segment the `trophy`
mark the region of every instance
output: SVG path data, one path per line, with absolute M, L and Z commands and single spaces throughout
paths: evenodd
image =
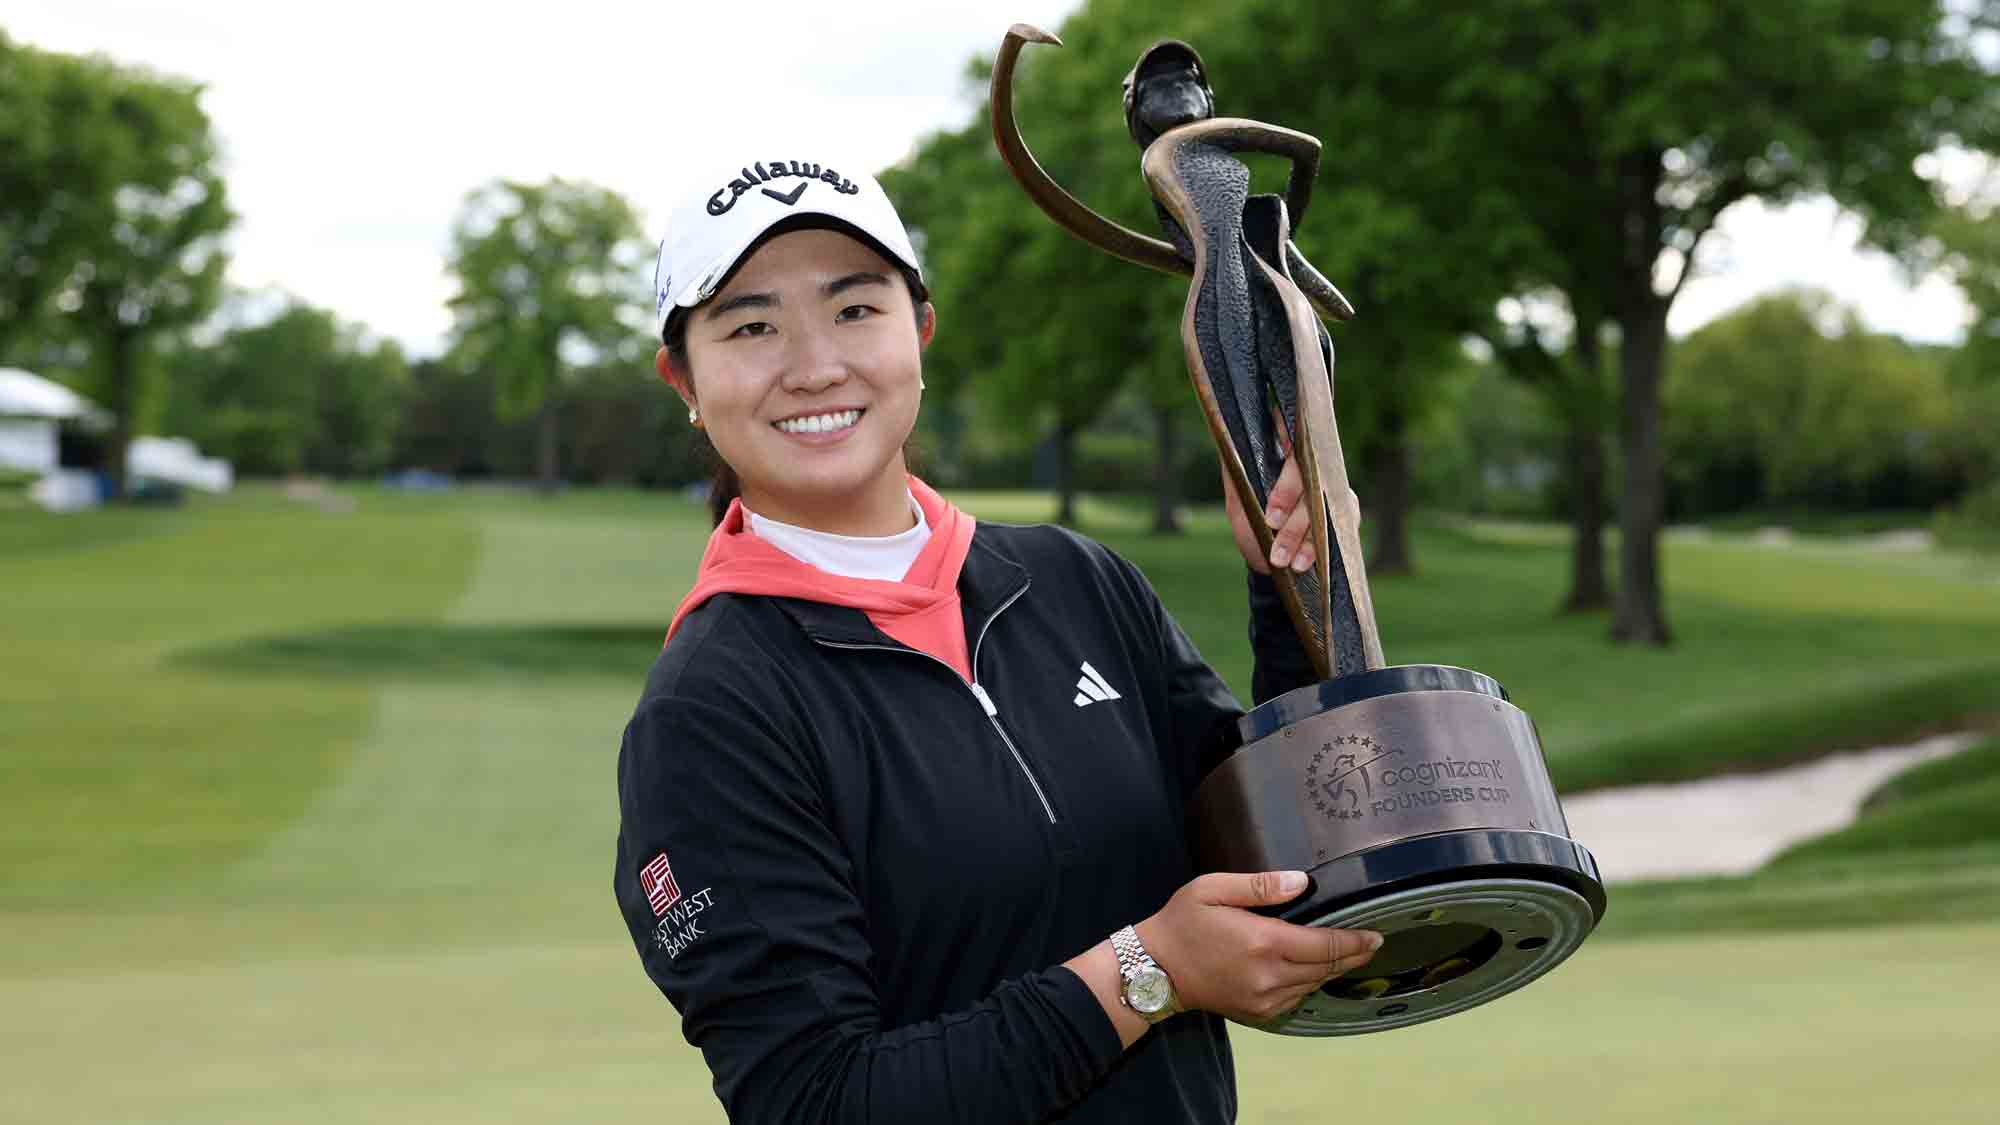
M 1490 676 L 1442 665 L 1385 665 L 1362 560 L 1357 502 L 1349 487 L 1335 421 L 1332 340 L 1318 317 L 1344 321 L 1355 314 L 1349 302 L 1299 251 L 1290 234 L 1307 212 L 1320 146 L 1312 136 L 1261 122 L 1215 116 L 1214 94 L 1199 55 L 1187 43 L 1165 40 L 1144 52 L 1125 80 L 1124 111 L 1164 238 L 1133 232 L 1090 209 L 1054 182 L 1026 148 L 1012 110 L 1013 71 L 1023 44 L 1061 42 L 1031 25 L 1016 24 L 1004 38 L 992 75 L 991 116 L 999 154 L 1030 197 L 1059 225 L 1085 242 L 1127 261 L 1191 279 L 1181 332 L 1189 374 L 1236 497 L 1267 554 L 1273 534 L 1259 518 L 1287 455 L 1297 459 L 1315 559 L 1303 574 L 1278 568 L 1272 578 L 1321 681 L 1262 703 L 1237 722 L 1238 747 L 1197 784 L 1188 808 L 1196 864 L 1203 871 L 1305 870 L 1311 882 L 1305 894 L 1271 913 L 1299 924 L 1376 930 L 1385 940 L 1368 965 L 1332 980 L 1263 1030 L 1302 1036 L 1350 1035 L 1407 1026 L 1460 1012 L 1521 988 L 1577 950 L 1604 913 L 1605 895 L 1594 857 L 1571 838 L 1531 720 Z M 1292 162 L 1285 195 L 1252 195 L 1240 152 L 1280 155 Z

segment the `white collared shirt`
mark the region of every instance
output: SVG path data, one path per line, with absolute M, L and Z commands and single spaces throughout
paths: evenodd
M 901 582 L 928 542 L 932 532 L 915 497 L 906 492 L 916 521 L 914 527 L 892 536 L 878 537 L 843 536 L 771 520 L 745 508 L 748 525 L 757 536 L 800 561 L 827 572 L 842 577 Z

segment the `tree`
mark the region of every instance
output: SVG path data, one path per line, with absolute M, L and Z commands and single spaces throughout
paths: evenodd
M 1662 394 L 1669 408 L 1662 439 L 1668 454 L 1669 499 L 1680 514 L 1702 514 L 1754 507 L 1929 508 L 1963 486 L 1946 462 L 1953 407 L 1941 362 L 1895 337 L 1869 334 L 1852 311 L 1822 293 L 1807 291 L 1770 295 L 1711 323 L 1678 344 Z
M 1027 51 L 1017 74 L 1018 115 L 1030 146 L 1055 179 L 1093 207 L 1146 234 L 1158 227 L 1119 113 L 1119 81 L 1141 49 L 1167 29 L 1193 42 L 1204 56 L 1223 115 L 1251 117 L 1316 133 L 1326 141 L 1311 213 L 1300 228 L 1299 245 L 1362 309 L 1356 322 L 1335 328 L 1342 435 L 1373 516 L 1378 565 L 1391 572 L 1411 565 L 1404 514 L 1410 494 L 1410 438 L 1435 400 L 1434 374 L 1452 367 L 1458 337 L 1478 324 L 1505 289 L 1511 241 L 1509 216 L 1450 174 L 1455 129 L 1476 128 L 1477 122 L 1433 123 L 1423 116 L 1430 83 L 1410 59 L 1379 59 L 1370 52 L 1369 13 L 1261 0 L 1226 6 L 1095 0 L 1062 26 L 1063 48 Z M 994 159 L 985 112 L 964 129 L 930 138 L 891 180 L 891 190 L 926 233 L 941 296 L 978 299 L 979 320 L 949 322 L 934 355 L 965 360 L 985 390 L 1024 413 L 1038 405 L 1054 419 L 1058 449 L 1122 386 L 1141 385 L 1154 405 L 1159 465 L 1173 463 L 1180 419 L 1197 417 L 1178 340 L 1186 282 L 1154 276 L 1075 241 L 1034 210 Z M 1171 510 L 1173 474 L 1159 471 L 1158 511 Z M 1252 157 L 1252 172 L 1266 179 L 1276 171 Z
M 409 376 L 400 348 L 339 320 L 329 311 L 286 297 L 275 311 L 253 315 L 223 329 L 211 343 L 187 343 L 167 353 L 162 364 L 167 375 L 162 420 L 169 431 L 189 436 L 210 453 L 230 459 L 241 473 L 277 475 L 303 471 L 338 476 L 368 475 L 386 468 Z
M 121 155 L 108 178 L 110 192 L 76 203 L 75 216 L 90 232 L 57 300 L 77 336 L 90 345 L 98 396 L 114 417 L 109 468 L 117 491 L 123 491 L 125 449 L 133 433 L 151 353 L 159 341 L 207 316 L 217 301 L 226 260 L 221 238 L 234 220 L 216 164 L 216 145 L 196 84 L 92 58 L 80 64 L 103 93 L 107 128 L 117 138 L 107 146 Z
M 0 31 L 0 154 L 0 282 L 0 361 L 33 332 L 43 328 L 49 299 L 63 286 L 98 232 L 98 216 L 131 157 L 129 138 L 117 125 L 113 105 L 118 93 L 103 64 L 14 44 Z
M 1605 502 L 1606 456 L 1604 440 L 1612 396 L 1607 375 L 1606 346 L 1602 336 L 1604 286 L 1571 280 L 1502 304 L 1494 322 L 1480 332 L 1505 374 L 1535 391 L 1561 427 L 1562 506 L 1571 524 L 1570 581 L 1560 611 L 1572 613 L 1598 611 L 1612 604 L 1604 568 L 1603 535 L 1608 515 Z M 1544 262 L 1542 277 L 1570 277 L 1563 262 Z
M 636 214 L 622 197 L 608 189 L 558 178 L 536 185 L 500 180 L 469 195 L 454 226 L 448 264 L 460 287 L 450 303 L 454 314 L 451 348 L 454 362 L 489 367 L 497 374 L 502 418 L 535 416 L 537 432 L 537 478 L 546 493 L 559 483 L 560 420 L 555 393 L 571 370 L 632 349 L 645 332 L 635 319 L 644 307 L 646 252 Z
M 1953 278 L 1973 309 L 1973 317 L 1956 364 L 1965 380 L 2000 382 L 2000 198 L 1977 199 L 1941 210 L 1931 225 L 1932 242 L 1926 247 L 1931 258 Z M 1992 179 L 2000 174 L 2000 165 L 1989 172 L 1988 189 L 2000 188 Z
M 198 85 L 94 57 L 78 58 L 15 45 L 0 35 L 0 190 L 0 357 L 32 338 L 83 348 L 86 381 L 114 415 L 107 460 L 115 487 L 122 489 L 125 450 L 136 423 L 150 351 L 156 342 L 205 315 L 213 305 L 225 260 L 219 239 L 230 223 L 209 122 L 200 106 Z
M 1484 121 L 1435 99 L 1434 92 L 1452 73 L 1418 43 L 1385 51 L 1382 37 L 1395 30 L 1396 14 L 1373 4 L 1301 5 L 1273 0 L 1250 0 L 1214 9 L 1192 30 L 1214 76 L 1221 112 L 1298 128 L 1323 140 L 1318 186 L 1296 236 L 1302 252 L 1341 288 L 1357 310 L 1354 320 L 1330 327 L 1336 346 L 1335 388 L 1342 442 L 1372 529 L 1371 574 L 1409 573 L 1416 566 L 1408 535 L 1408 513 L 1414 499 L 1414 439 L 1444 397 L 1440 382 L 1459 370 L 1461 341 L 1487 324 L 1495 304 L 1523 277 L 1535 240 L 1504 194 L 1461 174 L 1459 152 L 1477 143 Z
M 1605 316 L 1617 325 L 1622 448 L 1620 579 L 1611 635 L 1618 640 L 1664 645 L 1671 639 L 1661 595 L 1657 542 L 1665 508 L 1660 395 L 1667 346 L 1666 319 L 1719 215 L 1742 199 L 1784 200 L 1825 191 L 1866 221 L 1871 241 L 1893 249 L 1910 247 L 1934 205 L 1931 186 L 1913 171 L 1919 157 L 1949 141 L 1989 145 L 2000 122 L 2000 89 L 1972 46 L 1971 26 L 1993 26 L 2000 4 L 1942 5 L 1931 0 L 1811 0 L 1769 5 L 1711 2 L 1614 7 L 1533 0 L 1494 0 L 1442 10 L 1413 2 L 1394 5 L 1403 46 L 1425 45 L 1457 73 L 1439 95 L 1482 116 L 1489 126 L 1464 153 L 1468 171 L 1505 189 L 1540 231 L 1549 255 L 1569 263 L 1550 281 L 1567 286 L 1579 317 L 1591 314 L 1579 291 L 1589 285 Z M 1579 324 L 1577 339 L 1593 338 L 1591 327 Z
M 58 141 L 55 110 L 59 103 L 73 103 L 88 90 L 58 91 L 57 87 L 81 76 L 79 68 L 65 60 L 14 44 L 0 31 L 0 151 L 7 155 L 0 163 L 0 363 L 41 316 L 47 299 L 66 278 L 80 250 L 82 224 L 74 219 L 74 188 L 65 191 L 65 184 L 78 178 L 79 167 L 61 167 L 65 148 Z
M 496 375 L 486 368 L 443 359 L 422 359 L 412 365 L 389 461 L 394 466 L 423 468 L 457 477 L 496 477 L 520 479 L 535 471 L 535 437 L 532 420 L 507 423 L 498 416 L 497 404 L 500 397 Z
M 1974 310 L 1963 345 L 1955 351 L 1949 366 L 1954 402 L 1954 428 L 1948 439 L 1948 455 L 1973 487 L 1986 486 L 1989 497 L 2000 496 L 2000 395 L 2000 193 L 2000 166 L 1989 163 L 1985 182 L 1967 200 L 1940 213 L 1932 228 L 1936 241 L 1928 248 L 1959 286 Z
M 921 237 L 926 269 L 942 319 L 925 368 L 939 374 L 932 384 L 946 397 L 970 391 L 980 396 L 988 415 L 1013 419 L 1023 440 L 1045 433 L 1054 454 L 1059 523 L 1075 523 L 1076 441 L 1117 393 L 1163 352 L 1175 316 L 1145 272 L 1076 241 L 1050 223 L 1021 192 L 999 161 L 993 147 L 989 110 L 983 106 L 967 126 L 927 138 L 903 165 L 884 173 L 883 182 L 907 222 Z M 1136 212 L 1144 205 L 1134 151 L 1106 144 L 1123 140 L 1116 118 L 1118 78 L 1130 61 L 1084 50 L 1056 61 L 1083 65 L 1073 72 L 1024 60 L 1017 104 L 1031 143 L 1047 168 L 1080 191 L 1113 190 Z M 982 96 L 988 70 L 982 60 L 969 71 Z

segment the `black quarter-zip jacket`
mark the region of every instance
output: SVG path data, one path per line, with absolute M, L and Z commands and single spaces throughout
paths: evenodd
M 1201 1012 L 1164 1020 L 1126 1052 L 1087 986 L 1061 963 L 1157 910 L 1192 876 L 1182 804 L 1205 769 L 1225 751 L 1240 707 L 1129 562 L 1066 529 L 978 524 L 959 582 L 974 679 L 881 633 L 860 610 L 786 598 L 721 594 L 688 615 L 656 663 L 623 740 L 618 770 L 621 822 L 613 887 L 647 972 L 682 1016 L 684 1036 L 704 1054 L 732 1122 L 1216 1122 L 1234 1120 L 1236 1088 L 1224 1021 Z M 1268 581 L 1251 578 L 1259 699 L 1312 679 Z

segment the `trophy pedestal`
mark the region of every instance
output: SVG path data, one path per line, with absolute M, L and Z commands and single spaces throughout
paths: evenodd
M 1336 978 L 1264 1030 L 1290 1035 L 1333 1036 L 1388 1030 L 1461 1012 L 1522 987 L 1561 962 L 1584 941 L 1604 912 L 1605 894 L 1593 856 L 1569 837 L 1531 718 L 1510 703 L 1497 681 L 1473 671 L 1438 665 L 1408 665 L 1366 671 L 1302 688 L 1267 702 L 1239 720 L 1244 745 L 1198 784 L 1189 806 L 1196 864 L 1203 871 L 1305 870 L 1312 881 L 1303 896 L 1269 912 L 1298 924 L 1376 930 L 1386 940 L 1367 966 Z

